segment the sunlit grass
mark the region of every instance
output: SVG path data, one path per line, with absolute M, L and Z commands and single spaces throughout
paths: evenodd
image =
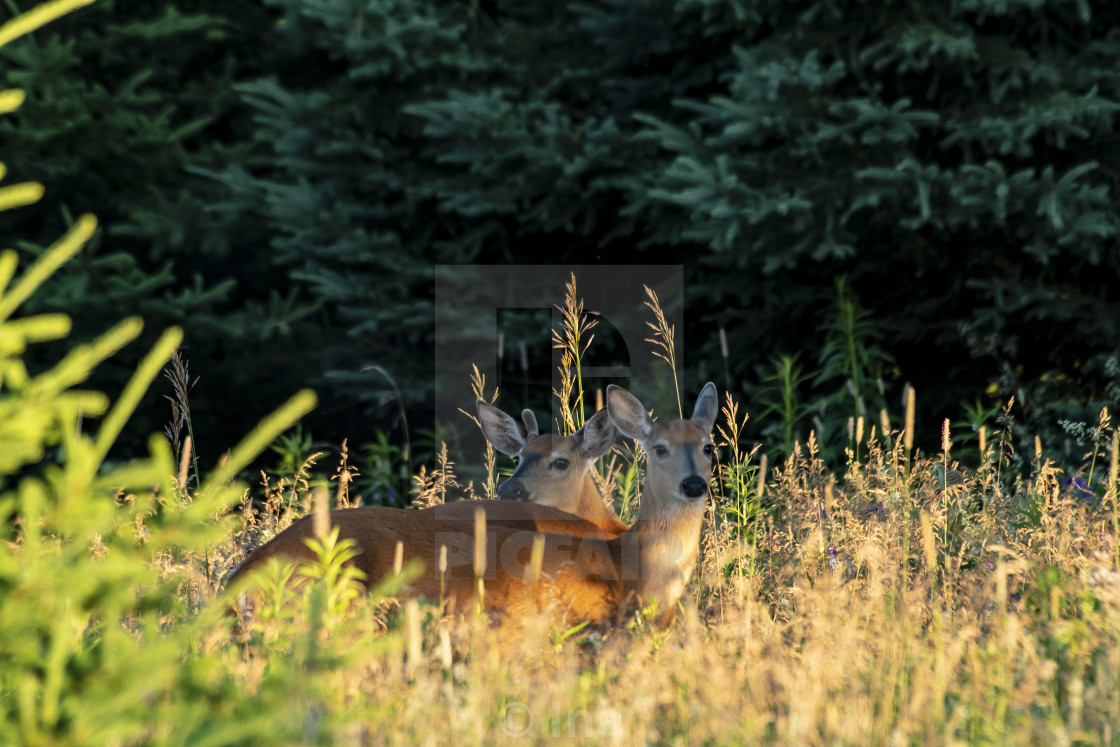
M 355 548 L 336 541 L 327 520 L 328 499 L 342 507 L 358 501 L 348 449 L 334 463 L 313 452 L 243 489 L 229 486 L 235 470 L 309 404 L 303 394 L 270 419 L 203 480 L 190 481 L 192 446 L 156 436 L 141 490 L 107 499 L 104 489 L 138 469 L 122 466 L 76 488 L 64 506 L 42 481 L 30 480 L 2 499 L 18 514 L 0 565 L 0 585 L 15 591 L 0 599 L 0 714 L 25 742 L 204 743 L 499 743 L 514 738 L 535 742 L 730 744 L 1116 743 L 1120 711 L 1120 594 L 1116 432 L 1103 414 L 1086 471 L 1108 464 L 1108 478 L 1078 485 L 1039 453 L 1028 476 L 1009 480 L 1010 441 L 1002 430 L 983 435 L 978 469 L 965 469 L 955 460 L 948 426 L 936 455 L 914 454 L 914 417 L 905 418 L 903 432 L 853 425 L 847 461 L 839 473 L 825 465 L 813 436 L 773 466 L 743 437 L 748 408 L 727 395 L 715 434 L 721 454 L 697 566 L 674 624 L 659 630 L 641 610 L 609 627 L 550 617 L 501 621 L 475 610 L 450 612 L 444 600 L 395 599 L 415 568 L 399 564 L 367 594 L 344 563 Z M 317 564 L 298 569 L 273 561 L 245 586 L 224 590 L 223 582 L 249 552 L 310 511 L 318 515 Z M 445 449 L 414 475 L 412 503 L 422 507 L 469 495 Z M 625 449 L 603 461 L 607 497 L 629 521 L 640 498 L 640 462 Z M 73 455 L 96 455 L 95 443 L 78 440 L 63 399 L 59 418 Z M 174 423 L 189 409 L 184 365 Z M 145 365 L 137 390 L 159 373 Z M 491 397 L 477 377 L 475 395 Z
M 924 744 L 930 742 L 1111 744 L 1120 715 L 1120 582 L 1117 572 L 1116 432 L 1102 433 L 1098 464 L 1108 464 L 1105 495 L 1063 488 L 1064 475 L 1042 454 L 1029 478 L 1010 481 L 1001 476 L 1008 455 L 1000 432 L 986 437 L 980 467 L 969 471 L 953 460 L 949 432 L 943 430 L 942 453 L 925 457 L 907 452 L 905 433 L 853 428 L 854 447 L 841 473 L 830 471 L 812 438 L 774 467 L 742 441 L 746 407 L 727 396 L 715 434 L 722 452 L 697 567 L 675 623 L 661 631 L 638 612 L 614 626 L 594 628 L 546 617 L 500 623 L 476 612 L 450 614 L 439 599 L 397 603 L 392 596 L 416 569 L 402 568 L 364 595 L 343 568 L 348 549 L 320 530 L 319 565 L 299 571 L 275 562 L 257 577 L 258 605 L 246 609 L 221 583 L 248 552 L 333 495 L 336 504 L 356 500 L 326 478 L 351 472 L 347 454 L 330 465 L 319 452 L 291 465 L 289 473 L 265 474 L 243 497 L 240 527 L 201 549 L 163 544 L 148 557 L 169 591 L 146 596 L 147 612 L 118 612 L 138 664 L 128 677 L 162 683 L 145 719 L 121 727 L 128 743 L 174 741 L 175 725 L 191 718 L 229 741 L 379 742 L 494 743 L 516 737 L 539 742 L 559 737 L 585 742 Z M 447 453 L 415 476 L 413 503 L 429 506 L 464 494 Z M 70 561 L 61 590 L 103 573 L 106 562 L 145 562 L 93 538 L 87 555 Z M 606 480 L 613 502 L 625 509 L 637 500 L 636 468 L 616 457 Z M 186 514 L 195 499 L 182 457 L 171 489 Z M 106 699 L 86 691 L 66 694 L 65 708 L 105 708 Z M 135 513 L 139 539 L 145 515 Z M 80 733 L 63 723 L 59 735 Z
M 1031 478 L 1007 487 L 998 478 L 998 444 L 992 444 L 980 469 L 964 471 L 944 454 L 907 461 L 902 434 L 867 434 L 863 461 L 851 459 L 844 474 L 832 475 L 809 443 L 766 476 L 764 505 L 741 507 L 764 493 L 742 466 L 748 456 L 732 444 L 744 416 L 728 401 L 719 428 L 725 446 L 722 490 L 706 527 L 702 557 L 677 622 L 667 631 L 655 630 L 638 615 L 611 629 L 570 628 L 549 620 L 521 621 L 514 636 L 476 616 L 452 616 L 427 601 L 407 615 L 372 598 L 361 600 L 346 616 L 329 669 L 316 671 L 328 710 L 316 717 L 325 740 L 375 734 L 398 740 L 487 743 L 519 735 L 536 742 L 560 736 L 582 742 L 656 742 L 913 744 L 959 740 L 969 743 L 1115 743 L 1120 710 L 1120 585 L 1113 555 L 1117 540 L 1113 493 L 1091 499 L 1060 489 L 1062 474 L 1043 457 Z M 297 638 L 309 621 L 298 617 L 255 621 L 251 639 L 224 653 L 250 674 L 300 655 L 296 648 L 268 642 Z
M 1115 743 L 1120 715 L 1120 578 L 1117 569 L 1116 438 L 1103 418 L 1098 441 L 1113 447 L 1086 457 L 1111 465 L 1105 496 L 1065 490 L 1061 472 L 1041 454 L 1029 479 L 1007 480 L 1009 441 L 1002 432 L 982 434 L 979 467 L 970 471 L 954 461 L 948 425 L 942 426 L 941 453 L 926 457 L 914 453 L 913 389 L 901 432 L 883 412 L 877 428 L 852 421 L 846 465 L 837 474 L 822 461 L 815 437 L 799 444 L 775 467 L 742 440 L 747 408 L 727 395 L 716 431 L 720 462 L 696 571 L 673 626 L 659 631 L 639 612 L 615 626 L 596 628 L 546 618 L 499 623 L 483 616 L 449 614 L 438 600 L 400 606 L 373 593 L 335 611 L 336 629 L 315 627 L 310 592 L 250 619 L 227 641 L 214 644 L 248 692 L 260 690 L 262 672 L 307 667 L 319 694 L 290 732 L 334 740 L 492 743 L 516 736 L 536 743 L 558 737 L 597 743 L 671 742 L 836 744 L 1015 743 Z M 608 497 L 627 521 L 640 494 L 635 456 L 613 456 L 605 470 Z M 264 511 L 252 519 L 255 545 L 288 524 L 292 505 L 306 507 L 308 499 L 280 500 L 273 485 Z M 447 460 L 416 476 L 415 505 L 444 501 L 457 477 Z M 225 569 L 240 563 L 246 543 L 235 534 L 217 552 Z M 561 402 L 579 401 L 579 369 L 569 358 Z M 316 636 L 316 655 L 331 666 L 300 664 L 307 652 L 293 642 Z M 276 577 L 266 577 L 266 597 L 293 593 Z M 284 482 L 283 494 L 308 492 L 307 477 Z M 569 326 L 558 339 L 574 348 Z M 572 296 L 565 303 L 573 313 L 581 307 Z

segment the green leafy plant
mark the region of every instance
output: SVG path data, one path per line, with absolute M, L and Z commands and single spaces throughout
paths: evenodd
M 797 355 L 781 355 L 770 360 L 772 371 L 761 379 L 763 386 L 756 396 L 762 408 L 757 418 L 765 422 L 770 416 L 776 416 L 776 420 L 763 429 L 763 434 L 771 437 L 772 448 L 775 455 L 782 456 L 789 454 L 800 437 L 798 427 L 801 420 L 812 411 L 812 407 L 801 402 L 799 388 L 811 378 L 797 362 Z
M 160 434 L 149 439 L 147 456 L 111 465 L 107 461 L 110 450 L 141 398 L 180 344 L 182 331 L 167 329 L 143 358 L 115 400 L 100 392 L 78 388 L 100 365 L 140 335 L 143 326 L 139 318 L 126 319 L 88 343 L 76 345 L 54 365 L 33 375 L 23 359 L 33 345 L 64 340 L 71 329 L 70 319 L 60 314 L 16 315 L 42 284 L 95 235 L 96 219 L 85 215 L 17 278 L 18 258 L 11 249 L 0 253 L 0 512 L 0 618 L 0 733 L 23 744 L 143 741 L 159 736 L 159 723 L 169 724 L 168 701 L 198 674 L 180 658 L 199 630 L 199 598 L 180 593 L 208 552 L 229 530 L 221 518 L 242 493 L 232 478 L 280 432 L 313 407 L 314 395 L 302 391 L 268 418 L 204 478 L 188 498 L 175 480 L 177 462 L 167 439 Z M 0 26 L 0 45 L 83 3 L 52 2 Z M 38 200 L 43 188 L 25 183 L 0 190 L 0 210 Z M 207 729 L 205 715 L 174 709 L 184 739 Z M 0 102 L 10 111 L 22 98 L 12 91 L 0 93 Z
M 392 506 L 401 504 L 408 493 L 411 477 L 403 450 L 389 440 L 388 434 L 378 430 L 374 435 L 374 441 L 365 443 L 361 448 L 359 467 L 360 476 L 354 489 L 360 492 L 370 505 L 385 505 Z
M 961 408 L 964 412 L 964 418 L 953 424 L 953 430 L 956 435 L 956 452 L 959 458 L 977 464 L 984 461 L 988 435 L 995 432 L 994 422 L 1001 409 L 998 404 L 985 405 L 980 398 L 975 398 L 971 403 L 961 402 Z
M 841 275 L 835 282 L 835 308 L 824 314 L 825 320 L 821 328 L 827 337 L 819 355 L 818 369 L 813 379 L 814 388 L 834 388 L 817 401 L 818 416 L 814 421 L 818 427 L 817 437 L 827 458 L 835 458 L 845 430 L 849 431 L 848 447 L 858 451 L 858 438 L 854 438 L 851 425 L 860 421 L 870 422 L 870 416 L 886 408 L 884 378 L 896 365 L 892 356 L 877 344 L 883 337 L 870 312 L 859 307 Z

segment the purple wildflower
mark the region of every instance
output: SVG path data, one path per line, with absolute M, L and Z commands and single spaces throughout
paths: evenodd
M 1086 481 L 1078 477 L 1069 477 L 1062 481 L 1061 486 L 1063 489 L 1073 493 L 1076 498 L 1091 504 L 1096 504 L 1100 502 L 1100 497 L 1094 493 Z
M 834 546 L 830 545 L 828 548 L 829 558 L 829 564 L 830 570 L 835 571 L 837 563 L 837 554 Z

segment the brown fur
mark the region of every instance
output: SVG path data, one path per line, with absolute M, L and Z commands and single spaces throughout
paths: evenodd
M 609 523 L 579 518 L 551 507 L 516 501 L 486 501 L 456 502 L 417 511 L 371 507 L 331 512 L 331 524 L 338 527 L 342 538 L 355 541 L 360 554 L 351 561 L 373 584 L 392 570 L 398 541 L 403 542 L 403 561 L 419 561 L 422 571 L 407 588 L 410 594 L 434 598 L 444 597 L 460 607 L 475 600 L 477 585 L 474 567 L 474 512 L 481 507 L 486 513 L 487 555 L 483 597 L 484 606 L 517 618 L 554 608 L 571 620 L 608 622 L 636 607 L 656 600 L 662 625 L 670 620 L 694 567 L 712 462 L 704 452 L 716 412 L 715 388 L 709 384 L 698 399 L 693 418 L 660 425 L 649 419 L 639 401 L 617 386 L 608 388 L 608 409 L 620 431 L 641 441 L 649 454 L 645 493 L 634 527 L 619 532 Z M 234 579 L 276 554 L 306 559 L 313 555 L 303 541 L 313 535 L 311 517 L 306 517 L 254 552 L 234 575 Z M 545 543 L 539 581 L 527 582 L 533 539 L 540 532 Z M 683 479 L 703 480 L 704 493 L 690 497 L 683 494 Z M 441 576 L 438 565 L 441 545 L 447 547 L 447 572 Z
M 537 505 L 554 507 L 589 521 L 616 535 L 626 531 L 627 527 L 606 502 L 592 475 L 590 461 L 585 465 L 578 462 L 578 451 L 571 441 L 573 437 L 564 438 L 551 435 L 541 435 L 529 441 L 520 452 L 522 460 L 531 455 L 539 455 L 540 459 L 534 466 L 540 467 L 523 478 L 527 482 L 535 478 L 540 489 L 535 490 L 530 502 Z M 582 472 L 582 478 L 578 484 L 578 491 L 570 490 L 570 484 L 563 484 L 555 480 L 549 480 L 545 471 L 548 459 L 561 453 L 574 462 L 570 470 Z
M 352 540 L 361 552 L 351 563 L 374 582 L 392 568 L 397 540 L 404 540 L 404 561 L 418 560 L 430 567 L 438 580 L 439 543 L 448 545 L 449 566 L 462 561 L 461 552 L 467 552 L 466 565 L 473 571 L 473 544 L 475 513 L 480 508 L 486 515 L 488 531 L 531 536 L 537 533 L 546 533 L 613 538 L 626 531 L 625 525 L 599 524 L 551 507 L 522 502 L 482 500 L 478 501 L 456 501 L 419 510 L 373 507 L 336 510 L 329 513 L 331 528 L 338 528 L 340 540 Z M 228 586 L 245 573 L 276 555 L 305 560 L 314 560 L 314 554 L 306 542 L 314 537 L 313 516 L 308 515 L 297 521 L 264 545 L 253 550 L 229 580 Z
M 592 476 L 592 468 L 598 458 L 609 451 L 615 440 L 617 431 L 605 409 L 595 413 L 580 430 L 566 437 L 538 433 L 536 421 L 530 409 L 523 412 L 524 428 L 502 410 L 480 400 L 476 403 L 483 434 L 496 449 L 520 460 L 517 470 L 498 489 L 498 498 L 519 500 L 560 509 L 605 527 L 617 534 L 627 529 L 605 501 Z M 567 466 L 558 468 L 558 460 L 565 462 Z

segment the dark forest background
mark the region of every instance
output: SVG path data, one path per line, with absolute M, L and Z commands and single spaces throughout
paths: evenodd
M 919 444 L 936 451 L 946 417 L 963 445 L 980 425 L 1010 427 L 1026 460 L 1038 434 L 1053 459 L 1080 465 L 1102 407 L 1120 401 L 1120 192 L 1120 5 L 1110 0 L 964 0 L 878 1 L 615 0 L 543 3 L 319 0 L 133 2 L 101 0 L 0 51 L 2 85 L 26 89 L 28 102 L 0 122 L 0 146 L 11 180 L 40 180 L 48 191 L 38 205 L 0 214 L 0 238 L 30 259 L 85 211 L 102 220 L 98 238 L 25 306 L 24 314 L 58 309 L 75 317 L 77 338 L 94 336 L 127 314 L 143 315 L 151 339 L 170 323 L 185 327 L 195 442 L 208 464 L 300 386 L 314 386 L 323 404 L 303 425 L 303 437 L 336 446 L 345 438 L 369 460 L 400 451 L 405 441 L 396 390 L 408 415 L 414 461 L 431 451 L 434 266 L 444 264 L 680 264 L 685 276 L 682 365 L 687 399 L 709 378 L 739 398 L 753 415 L 747 436 L 777 454 L 815 429 L 827 456 L 842 462 L 848 418 L 864 414 L 876 426 L 884 408 L 898 427 L 906 384 L 917 388 Z M 505 409 L 546 408 L 552 380 L 546 313 L 506 314 L 508 351 L 527 343 L 528 367 L 512 352 L 504 357 Z M 117 447 L 121 459 L 170 420 L 169 382 L 153 391 Z M 144 346 L 100 369 L 98 388 L 119 391 Z M 2 17 L 35 4 L 5 0 Z

